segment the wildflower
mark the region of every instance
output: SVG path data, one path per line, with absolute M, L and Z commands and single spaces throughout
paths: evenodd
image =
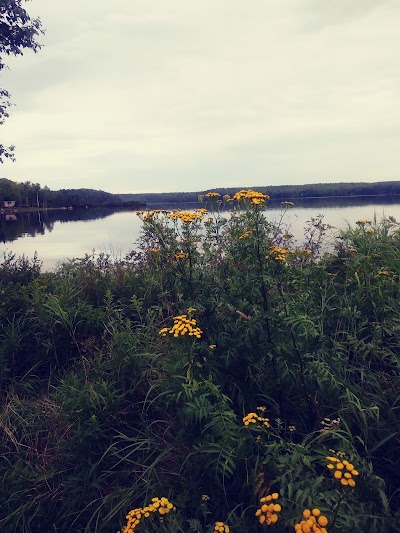
M 161 251 L 160 248 L 152 248 L 148 250 L 150 251 L 148 252 L 155 253 L 159 253 Z
M 380 270 L 378 273 L 379 276 L 389 276 L 393 274 L 393 273 L 387 270 Z
M 214 529 L 214 533 L 230 533 L 230 529 L 228 525 L 227 525 L 223 522 L 218 521 L 218 522 L 215 523 Z
M 181 211 L 177 210 L 172 212 L 167 215 L 168 218 L 174 221 L 180 220 L 182 223 L 186 224 L 193 223 L 197 221 L 201 221 L 203 217 L 202 213 L 197 212 L 191 213 L 193 212 Z
M 137 508 L 130 511 L 129 512 L 126 517 L 127 523 L 121 533 L 134 533 L 135 528 L 138 526 L 143 518 L 148 518 L 151 513 L 157 513 L 162 516 L 176 510 L 176 508 L 168 499 L 164 497 L 160 498 L 156 497 L 151 500 L 151 504 L 142 508 Z
M 194 211 L 203 215 L 206 214 L 208 214 L 208 210 L 204 208 L 197 208 L 199 209 L 195 209 Z
M 293 425 L 289 425 L 288 428 L 290 432 L 294 432 L 296 431 L 296 427 Z
M 286 255 L 290 253 L 291 252 L 287 249 L 282 247 L 272 246 L 270 248 L 270 254 L 269 256 L 274 258 L 275 260 L 284 262 L 285 260 L 286 262 Z
M 249 230 L 243 233 L 243 234 L 239 236 L 239 240 L 245 239 L 245 238 L 249 237 L 254 230 Z
M 325 516 L 321 515 L 321 511 L 317 508 L 315 508 L 310 511 L 308 508 L 303 511 L 303 520 L 302 520 L 294 526 L 295 531 L 299 533 L 312 533 L 310 532 L 319 533 L 327 533 L 325 526 L 329 525 L 328 524 L 328 520 Z
M 167 333 L 172 334 L 175 338 L 183 335 L 193 336 L 200 339 L 203 332 L 197 325 L 197 321 L 194 319 L 189 319 L 186 314 L 173 317 L 174 325 L 170 328 L 164 327 L 158 332 L 162 336 L 167 336 Z
M 281 505 L 276 501 L 279 497 L 279 493 L 274 493 L 260 499 L 260 508 L 256 511 L 255 516 L 259 518 L 260 524 L 264 524 L 269 525 L 273 524 L 277 522 L 279 517 L 278 513 L 281 511 Z
M 214 344 L 210 344 L 209 347 L 212 351 L 213 350 L 216 348 L 216 345 Z
M 250 413 L 249 413 L 244 417 L 243 418 L 243 422 L 246 427 L 247 427 L 251 424 L 255 424 L 258 422 L 265 427 L 270 428 L 270 420 L 271 419 L 260 416 L 253 412 Z
M 183 259 L 187 258 L 188 254 L 184 252 L 177 252 L 179 253 L 175 253 L 175 258 L 178 259 Z
M 357 248 L 352 247 L 347 250 L 352 253 L 356 253 L 358 252 Z
M 205 197 L 209 199 L 213 199 L 221 197 L 221 194 L 216 192 L 210 192 L 206 193 Z
M 250 189 L 246 190 L 242 190 L 234 194 L 233 199 L 239 201 L 239 202 L 243 200 L 250 200 L 254 205 L 258 205 L 262 203 L 265 203 L 265 201 L 270 199 L 271 198 L 267 195 Z
M 327 456 L 326 459 L 330 462 L 326 465 L 328 469 L 333 472 L 333 477 L 339 481 L 344 486 L 349 486 L 353 488 L 356 484 L 354 477 L 358 477 L 359 473 L 355 468 L 348 460 L 344 459 L 345 456 L 343 452 L 339 452 L 337 455 L 340 453 L 340 459 L 335 456 Z
M 189 307 L 187 310 L 189 314 L 194 313 L 197 309 L 193 307 Z
M 361 226 L 363 226 L 367 224 L 371 224 L 371 220 L 365 219 L 359 219 L 361 220 L 357 220 L 356 223 L 357 224 Z

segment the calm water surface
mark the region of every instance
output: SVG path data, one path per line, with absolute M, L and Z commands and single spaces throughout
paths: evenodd
M 115 211 L 104 209 L 90 209 L 86 210 L 60 211 L 50 211 L 46 213 L 20 214 L 6 217 L 2 215 L 0 219 L 0 258 L 8 252 L 21 256 L 33 257 L 36 251 L 38 256 L 43 263 L 43 269 L 51 270 L 62 260 L 82 257 L 87 253 L 107 252 L 116 258 L 123 257 L 133 248 L 140 233 L 141 221 L 134 211 Z M 300 244 L 302 240 L 304 227 L 309 219 L 323 213 L 325 222 L 333 226 L 338 231 L 349 223 L 354 224 L 357 219 L 371 219 L 375 216 L 379 219 L 383 217 L 392 216 L 400 221 L 400 197 L 377 197 L 373 198 L 333 199 L 311 199 L 296 201 L 295 207 L 287 211 L 284 220 L 291 225 L 291 232 Z M 282 211 L 280 204 L 270 203 L 266 212 L 269 220 L 274 221 L 280 218 Z M 148 206 L 153 209 L 161 206 Z M 199 205 L 191 205 L 193 209 Z

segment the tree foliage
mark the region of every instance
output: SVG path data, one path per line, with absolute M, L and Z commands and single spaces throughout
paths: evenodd
M 31 18 L 23 6 L 23 0 L 0 0 L 0 70 L 5 68 L 4 56 L 14 55 L 15 56 L 22 55 L 26 49 L 30 49 L 36 52 L 42 47 L 36 38 L 43 32 L 40 20 L 37 18 Z M 10 95 L 7 90 L 0 88 L 0 126 L 4 123 L 5 119 L 9 116 L 8 110 L 10 106 Z M 14 160 L 14 146 L 6 147 L 0 143 L 0 164 L 5 158 Z

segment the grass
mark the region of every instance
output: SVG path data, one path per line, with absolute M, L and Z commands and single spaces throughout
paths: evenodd
M 295 245 L 285 222 L 286 203 L 280 221 L 271 225 L 264 216 L 268 197 L 244 190 L 234 199 L 209 194 L 196 213 L 155 211 L 142 213 L 142 235 L 134 250 L 123 260 L 90 256 L 62 265 L 54 272 L 41 272 L 39 261 L 6 256 L 0 266 L 0 524 L 2 531 L 24 533 L 105 532 L 130 531 L 124 518 L 131 509 L 142 510 L 135 531 L 184 532 L 217 532 L 280 531 L 299 531 L 360 532 L 399 532 L 400 438 L 399 397 L 400 325 L 399 314 L 400 232 L 396 220 L 361 221 L 337 236 L 331 252 L 323 253 L 329 229 L 319 216 L 306 227 L 304 248 Z M 165 513 L 143 510 L 163 496 L 177 508 Z M 223 202 L 234 204 L 232 217 L 225 219 L 219 209 Z M 278 495 L 279 511 L 269 510 L 271 494 Z

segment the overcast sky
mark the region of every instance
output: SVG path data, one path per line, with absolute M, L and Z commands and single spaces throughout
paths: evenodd
M 53 189 L 85 187 L 117 192 L 187 191 L 223 187 L 323 182 L 400 180 L 400 0 L 111 0 L 34 0 L 26 5 L 31 16 L 39 16 L 46 30 L 41 52 L 7 60 L 9 71 L 2 70 L 0 86 L 9 90 L 16 106 L 0 133 L 2 144 L 16 144 L 17 162 L 1 165 L 0 176 L 19 181 L 32 180 Z

